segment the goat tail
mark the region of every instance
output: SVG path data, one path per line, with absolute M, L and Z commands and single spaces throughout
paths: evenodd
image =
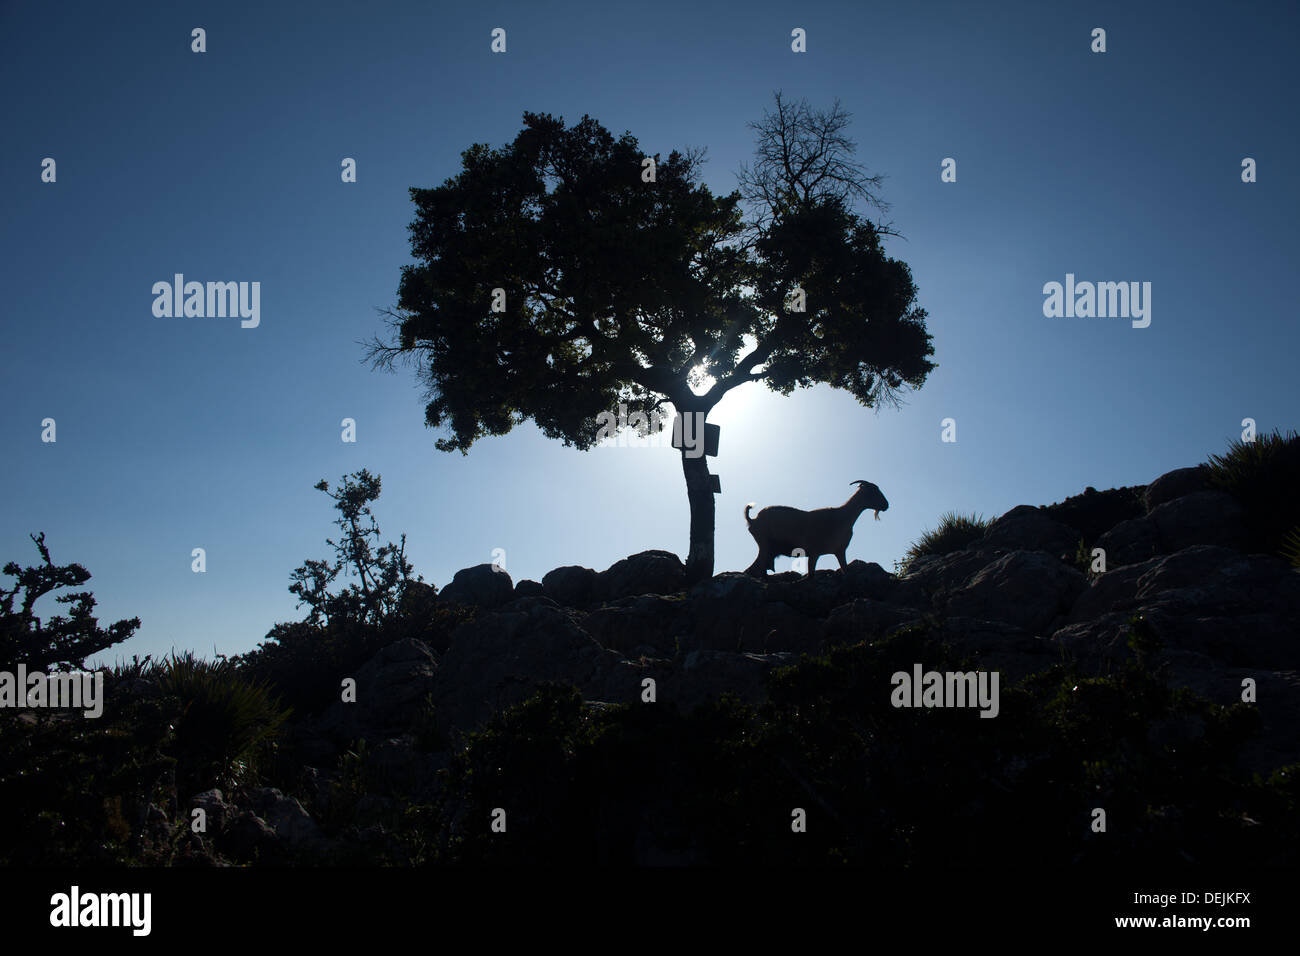
M 750 515 L 750 509 L 756 506 L 756 503 L 751 502 L 747 504 L 744 510 L 745 518 L 748 524 L 752 525 L 754 520 Z

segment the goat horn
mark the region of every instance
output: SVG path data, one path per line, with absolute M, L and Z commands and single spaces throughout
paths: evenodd
M 870 483 L 863 480 L 857 480 L 849 483 L 852 485 L 862 485 Z

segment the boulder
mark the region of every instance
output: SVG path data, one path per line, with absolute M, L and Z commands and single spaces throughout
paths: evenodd
M 324 841 L 324 836 L 316 822 L 306 811 L 298 800 L 284 794 L 276 788 L 255 788 L 247 793 L 247 801 L 256 817 L 262 819 L 273 832 L 277 840 L 282 841 L 292 849 L 300 851 L 320 848 Z
M 597 572 L 592 569 L 579 566 L 564 566 L 550 571 L 543 577 L 542 584 L 545 595 L 563 606 L 580 608 L 589 606 L 597 598 L 598 580 Z
M 841 572 L 843 581 L 842 596 L 845 601 L 864 598 L 907 606 L 920 606 L 925 602 L 922 590 L 915 582 L 906 582 L 887 571 L 877 563 L 854 560 Z
M 1093 546 L 1104 550 L 1108 569 L 1144 561 L 1161 552 L 1156 524 L 1147 515 L 1122 522 L 1100 537 Z
M 544 586 L 541 583 L 527 579 L 516 582 L 514 589 L 515 598 L 544 596 L 546 594 Z
M 222 832 L 238 813 L 238 809 L 226 801 L 220 789 L 211 789 L 200 793 L 192 798 L 190 809 L 203 809 L 205 813 L 206 832 L 211 835 Z M 191 814 L 187 813 L 187 818 L 192 818 Z
M 433 691 L 437 663 L 431 650 L 419 640 L 405 639 L 387 646 L 359 668 L 356 674 L 356 701 L 348 703 L 338 700 L 331 704 L 319 722 L 318 731 L 340 741 L 387 734 L 393 730 L 408 725 L 426 695 Z
M 446 603 L 456 603 L 487 608 L 495 608 L 510 601 L 514 595 L 514 589 L 509 573 L 494 564 L 482 564 L 457 571 L 450 583 L 439 593 L 439 601 Z
M 576 685 L 583 694 L 600 700 L 615 665 L 625 660 L 620 654 L 602 647 L 563 610 L 539 605 L 524 611 L 501 611 L 485 615 L 456 629 L 434 680 L 434 702 L 441 720 L 448 726 L 472 730 L 495 713 L 525 700 L 545 681 Z
M 215 841 L 217 847 L 222 853 L 242 861 L 275 862 L 281 851 L 276 831 L 264 820 L 252 812 L 242 811 L 237 814 Z
M 659 657 L 670 657 L 675 653 L 676 637 L 679 632 L 682 600 L 655 595 L 644 595 L 633 598 L 627 598 L 596 609 L 585 615 L 581 621 L 582 628 L 604 647 L 615 650 L 629 659 L 644 656 Z
M 961 550 L 942 555 L 925 555 L 912 562 L 906 574 L 902 576 L 901 581 L 920 588 L 932 595 L 954 590 L 962 586 L 997 557 L 996 552 L 981 549 L 977 550 Z
M 1247 540 L 1244 525 L 1245 512 L 1241 505 L 1229 494 L 1219 491 L 1199 491 L 1183 495 L 1158 505 L 1150 512 L 1149 519 L 1155 528 L 1162 553 L 1173 553 L 1195 545 L 1211 545 L 1236 549 L 1244 548 Z
M 1020 505 L 998 518 L 990 524 L 979 544 L 980 548 L 992 550 L 1000 549 L 1016 551 L 1043 551 L 1057 557 L 1062 555 L 1073 556 L 1077 549 L 1081 534 L 1076 530 L 1050 517 L 1042 508 L 1026 505 Z
M 1203 654 L 1227 665 L 1264 667 L 1282 671 L 1300 666 L 1300 576 L 1281 559 L 1263 555 L 1243 555 L 1222 547 L 1197 546 L 1103 574 L 1077 599 L 1066 624 L 1052 638 L 1081 660 L 1124 659 L 1129 618 L 1138 613 L 1146 617 L 1167 648 Z
M 598 575 L 598 589 L 601 598 L 605 601 L 646 594 L 672 594 L 682 590 L 686 583 L 686 568 L 677 556 L 669 552 L 652 550 L 639 553 L 619 561 Z
M 1048 668 L 1057 662 L 1060 653 L 1050 641 L 1013 624 L 953 616 L 946 618 L 932 633 L 933 637 L 951 645 L 958 656 L 971 656 L 977 669 L 995 671 L 1000 674 L 1000 685 L 1004 687 L 1028 675 Z M 902 624 L 891 630 L 896 630 L 910 625 Z
M 1147 511 L 1145 500 L 1146 486 L 1132 486 L 1101 491 L 1089 486 L 1083 493 L 1040 509 L 1049 517 L 1079 532 L 1080 536 L 1090 545 L 1103 534 L 1121 522 L 1145 515 Z
M 827 645 L 838 644 L 853 644 L 882 635 L 892 628 L 915 618 L 914 613 L 883 602 L 869 599 L 858 599 L 832 610 L 825 624 L 825 641 Z
M 1068 611 L 1087 586 L 1083 575 L 1076 569 L 1040 551 L 1015 551 L 1000 556 L 981 569 L 961 588 L 951 593 L 945 603 L 948 612 L 953 615 L 1016 625 L 1032 633 L 1044 632 L 1059 617 Z
M 724 572 L 698 584 L 690 590 L 689 597 L 693 600 L 700 598 L 715 600 L 728 600 L 751 603 L 762 601 L 764 597 L 765 583 L 743 572 Z
M 1148 512 L 1167 502 L 1183 496 L 1206 490 L 1209 470 L 1205 465 L 1176 469 L 1162 475 L 1146 487 L 1145 502 Z
M 679 616 L 676 628 L 680 633 L 678 653 L 688 653 L 694 650 L 765 653 L 779 651 L 805 653 L 819 651 L 822 641 L 822 624 L 796 597 L 829 590 L 821 599 L 823 603 L 834 603 L 830 595 L 837 586 L 831 582 L 794 577 L 784 582 L 764 582 L 740 572 L 728 572 L 701 583 L 690 591 L 688 610 Z

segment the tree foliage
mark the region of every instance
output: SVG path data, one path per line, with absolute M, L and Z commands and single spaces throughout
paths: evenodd
M 326 539 L 335 552 L 335 561 L 308 559 L 293 572 L 289 590 L 309 609 L 307 623 L 318 626 L 345 620 L 379 626 L 399 609 L 407 589 L 413 582 L 410 575 L 413 567 L 405 558 L 405 534 L 397 545 L 390 542 L 376 548 L 381 534 L 370 505 L 381 494 L 381 477 L 363 470 L 344 477 L 337 491 L 331 491 L 324 478 L 314 486 L 332 499 L 339 515 L 334 522 L 344 534 L 339 540 Z M 351 573 L 356 579 L 338 592 L 330 592 L 329 587 L 339 575 Z
M 84 670 L 86 659 L 98 652 L 128 639 L 141 626 L 140 618 L 120 620 L 106 629 L 100 628 L 94 613 L 96 602 L 89 590 L 55 595 L 55 601 L 69 606 L 68 615 L 55 615 L 45 620 L 36 615 L 34 605 L 42 597 L 64 587 L 79 587 L 92 576 L 80 563 L 57 566 L 53 563 L 43 533 L 31 536 L 41 555 L 43 564 L 24 568 L 11 560 L 4 567 L 3 572 L 17 580 L 11 590 L 0 589 L 0 669 L 10 670 L 20 662 L 33 671 L 64 667 Z M 21 591 L 23 597 L 15 610 L 15 603 Z
M 783 104 L 778 94 L 778 113 L 769 119 L 755 166 L 740 176 L 752 203 L 760 207 L 747 225 L 740 190 L 718 197 L 700 181 L 701 151 L 655 154 L 655 181 L 642 181 L 644 153 L 630 132 L 616 138 L 590 116 L 571 126 L 547 114 L 524 113 L 524 129 L 507 147 L 473 146 L 462 154 L 462 170 L 437 188 L 412 188 L 417 215 L 410 228 L 414 264 L 402 270 L 392 342 L 372 341 L 370 356 L 378 366 L 413 360 L 428 391 L 426 424 L 449 430 L 436 447 L 465 452 L 479 437 L 504 434 L 529 417 L 549 436 L 583 449 L 595 444 L 599 415 L 627 403 L 630 412 L 650 413 L 668 401 L 679 410 L 709 411 L 726 391 L 748 381 L 762 381 L 781 393 L 823 382 L 849 391 L 866 406 L 895 401 L 903 386 L 920 387 L 930 370 L 933 351 L 908 266 L 885 255 L 880 238 L 888 233 L 850 211 L 853 198 L 870 198 L 878 177 L 868 177 L 847 158 L 853 146 L 841 133 L 847 116 L 836 108 L 826 115 Z M 807 311 L 790 311 L 786 302 L 796 285 L 806 291 Z M 706 371 L 715 381 L 706 393 L 691 387 Z M 504 291 L 505 311 L 492 311 L 494 289 Z

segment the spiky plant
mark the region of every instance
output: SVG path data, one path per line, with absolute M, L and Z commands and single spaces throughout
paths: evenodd
M 175 745 L 179 772 L 186 778 L 184 784 L 197 787 L 243 782 L 255 776 L 259 758 L 290 714 L 271 693 L 267 684 L 248 678 L 233 662 L 225 659 L 206 661 L 188 651 L 161 661 L 154 672 L 161 690 L 178 701 L 179 715 L 175 723 Z
M 975 514 L 964 516 L 952 511 L 941 516 L 938 527 L 927 531 L 909 547 L 900 567 L 901 573 L 907 573 L 915 560 L 925 555 L 941 555 L 964 549 L 970 544 L 982 537 L 991 522 Z
M 1286 558 L 1293 568 L 1300 569 L 1300 526 L 1295 526 L 1284 540 L 1280 554 Z
M 1244 508 L 1250 548 L 1255 551 L 1282 555 L 1289 533 L 1300 524 L 1300 499 L 1294 492 L 1300 485 L 1300 438 L 1294 430 L 1284 436 L 1275 431 L 1271 434 L 1259 435 L 1252 442 L 1233 441 L 1224 455 L 1210 455 L 1208 481 L 1211 486 L 1232 494 Z

